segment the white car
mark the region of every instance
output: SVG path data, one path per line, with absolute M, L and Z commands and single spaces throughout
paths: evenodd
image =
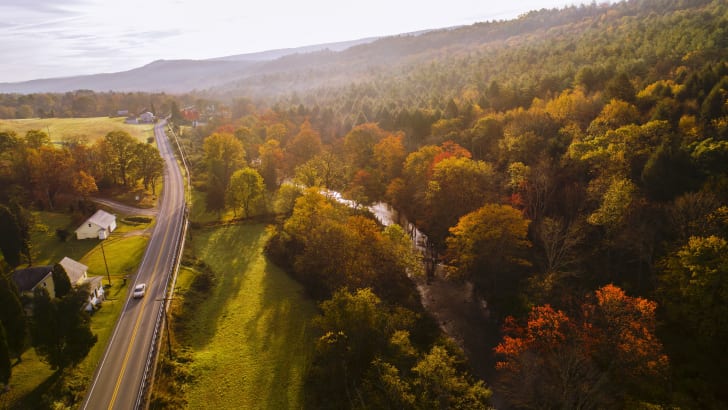
M 146 285 L 145 283 L 141 283 L 136 286 L 133 291 L 133 298 L 142 298 L 145 294 L 146 289 Z

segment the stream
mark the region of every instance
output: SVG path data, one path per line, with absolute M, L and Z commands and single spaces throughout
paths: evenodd
M 482 379 L 492 377 L 493 357 L 489 349 L 497 344 L 498 332 L 496 324 L 490 319 L 486 301 L 476 296 L 472 282 L 465 280 L 453 280 L 446 278 L 441 265 L 436 263 L 427 245 L 427 236 L 401 214 L 386 203 L 379 202 L 367 208 L 383 226 L 388 226 L 396 222 L 409 234 L 415 247 L 422 253 L 427 275 L 411 277 L 420 296 L 423 306 L 435 319 L 440 327 L 464 352 L 475 375 Z M 328 191 L 326 195 L 347 206 L 356 207 L 357 203 L 343 198 L 338 192 Z

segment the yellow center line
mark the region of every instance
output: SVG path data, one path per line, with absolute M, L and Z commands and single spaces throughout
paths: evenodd
M 141 308 L 138 312 L 132 336 L 123 361 L 121 370 L 116 383 L 115 387 L 108 409 L 112 409 L 114 405 L 127 365 L 129 358 L 141 321 L 142 314 L 145 308 L 149 298 L 144 298 Z M 162 254 L 168 238 L 171 225 L 171 221 L 168 221 L 166 229 L 163 237 L 162 244 L 153 268 L 152 273 L 147 288 L 152 290 L 152 285 L 154 281 L 154 277 L 161 259 Z M 172 194 L 171 189 L 169 194 Z

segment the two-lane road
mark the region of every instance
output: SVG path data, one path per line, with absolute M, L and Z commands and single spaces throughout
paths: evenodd
M 160 153 L 165 162 L 164 187 L 159 203 L 159 211 L 157 220 L 145 254 L 133 283 L 129 284 L 131 290 L 136 284 L 147 283 L 147 293 L 142 299 L 132 299 L 130 290 L 122 312 L 81 408 L 86 409 L 133 409 L 140 394 L 140 389 L 151 344 L 155 324 L 160 308 L 161 300 L 165 297 L 167 281 L 175 262 L 175 256 L 184 220 L 184 188 L 182 176 L 169 141 L 165 136 L 164 129 L 166 122 L 162 121 L 154 127 L 155 136 Z

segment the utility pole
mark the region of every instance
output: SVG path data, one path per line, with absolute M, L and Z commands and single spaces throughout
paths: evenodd
M 98 235 L 99 233 L 100 244 L 103 258 L 106 270 L 109 288 L 110 287 L 112 286 L 110 276 L 110 274 L 104 249 L 103 244 L 103 243 L 107 236 L 108 235 L 105 229 L 100 229 Z

